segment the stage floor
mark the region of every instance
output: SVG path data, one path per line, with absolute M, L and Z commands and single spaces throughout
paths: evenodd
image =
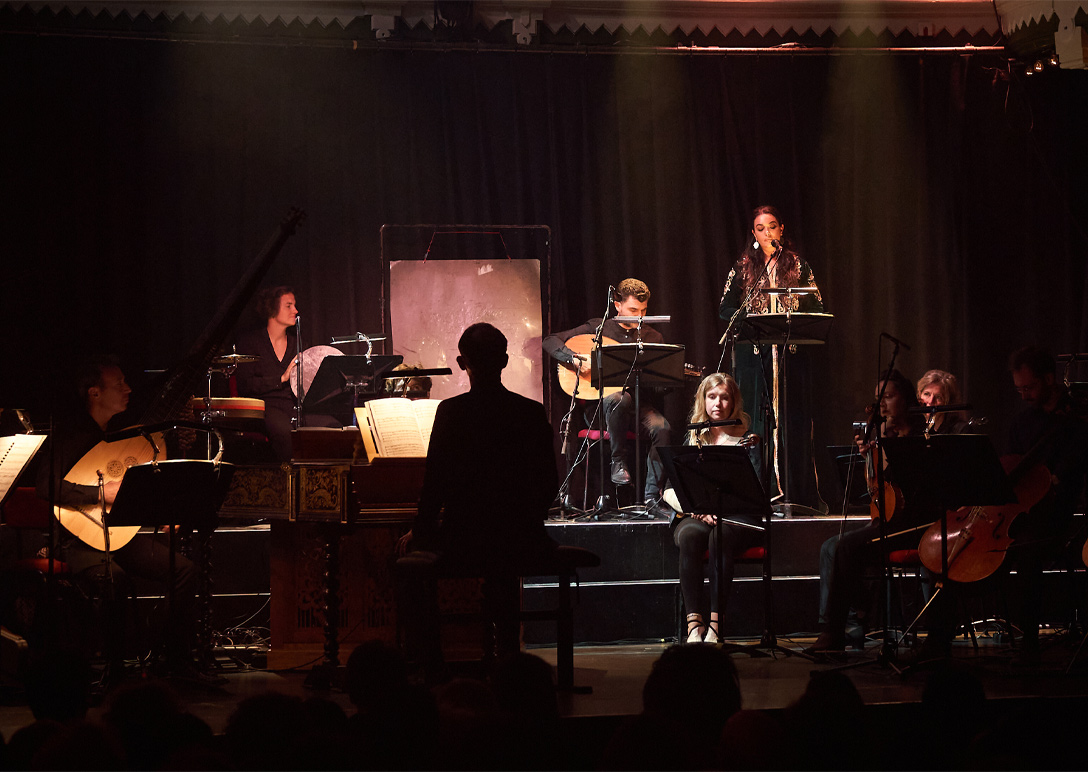
M 1044 633 L 1042 666 L 1018 672 L 1009 666 L 1012 650 L 981 637 L 977 651 L 968 640 L 956 640 L 951 661 L 975 673 L 983 683 L 987 699 L 1021 707 L 1027 703 L 1052 704 L 1057 700 L 1064 714 L 1088 715 L 1088 647 L 1073 659 L 1082 634 Z M 592 692 L 560 695 L 560 713 L 572 722 L 584 720 L 606 732 L 624 718 L 641 712 L 641 690 L 652 666 L 668 644 L 650 643 L 629 645 L 579 646 L 575 653 L 575 682 L 578 687 L 592 687 Z M 184 707 L 208 723 L 215 733 L 222 732 L 239 701 L 270 690 L 306 697 L 321 696 L 333 700 L 351 714 L 354 710 L 346 694 L 339 690 L 311 691 L 304 686 L 306 672 L 254 670 L 226 671 L 227 686 L 209 690 L 183 685 L 175 686 Z M 743 704 L 746 709 L 782 711 L 804 694 L 811 673 L 836 667 L 828 663 L 814 663 L 800 657 L 779 655 L 762 659 L 736 653 L 733 657 L 740 676 Z M 876 661 L 881 642 L 871 640 L 864 651 L 847 653 L 846 662 L 861 665 L 845 671 L 857 689 L 864 703 L 878 710 L 900 708 L 910 711 L 920 703 L 930 670 L 924 668 L 901 675 Z M 29 709 L 15 690 L 6 690 L 0 712 L 0 730 L 5 738 L 34 720 Z M 555 666 L 555 648 L 543 647 L 529 650 Z M 798 649 L 812 642 L 812 638 L 779 641 L 785 647 Z M 735 643 L 755 643 L 745 639 L 730 639 Z M 92 719 L 101 710 L 92 708 Z

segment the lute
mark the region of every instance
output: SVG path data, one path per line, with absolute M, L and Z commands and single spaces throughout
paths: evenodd
M 149 426 L 166 422 L 180 417 L 214 357 L 283 246 L 306 216 L 302 210 L 292 209 L 239 280 L 229 297 L 179 364 L 168 372 L 163 384 L 136 425 Z M 120 481 L 130 466 L 155 460 L 156 452 L 151 439 L 159 449 L 164 447 L 162 434 L 99 442 L 63 478 L 69 483 L 97 487 L 99 470 L 103 473 L 104 482 Z M 102 520 L 101 505 L 78 507 L 55 506 L 55 514 L 59 522 L 74 535 L 93 548 L 104 551 L 107 544 L 107 532 Z M 125 546 L 139 532 L 139 525 L 108 528 L 108 544 L 111 551 Z

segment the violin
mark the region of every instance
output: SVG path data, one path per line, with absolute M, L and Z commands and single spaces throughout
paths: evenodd
M 880 508 L 878 504 L 878 492 L 881 488 L 878 486 L 875 465 L 876 450 L 874 446 L 866 455 L 866 478 L 867 486 L 870 497 L 870 516 L 872 520 L 880 519 Z M 884 516 L 886 521 L 890 521 L 896 512 L 902 511 L 905 505 L 905 498 L 900 488 L 889 481 L 885 480 L 883 484 Z
M 903 509 L 905 505 L 905 498 L 900 488 L 886 479 L 883 484 L 884 517 L 886 521 L 890 521 L 895 514 Z M 871 451 L 866 458 L 867 468 L 867 481 L 870 498 L 870 516 L 872 520 L 880 519 L 880 509 L 877 496 L 879 489 L 875 472 L 873 458 L 875 453 Z
M 1051 484 L 1051 474 L 1044 465 L 1032 462 L 1020 456 L 1011 455 L 1002 457 L 1001 462 L 1014 484 L 1015 502 L 998 506 L 966 506 L 946 513 L 943 519 L 947 524 L 947 579 L 962 583 L 978 581 L 991 575 L 1001 566 L 1007 550 L 1013 541 L 1008 529 L 1020 513 L 1028 511 L 1048 494 Z M 942 574 L 941 521 L 939 520 L 926 530 L 919 545 L 919 555 L 924 567 L 937 574 Z

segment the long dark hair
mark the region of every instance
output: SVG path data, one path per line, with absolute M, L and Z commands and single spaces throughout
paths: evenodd
M 897 369 L 893 369 L 884 371 L 877 380 L 877 389 L 879 390 L 884 381 L 888 381 L 890 385 L 894 385 L 897 391 L 904 401 L 905 408 L 908 412 L 904 418 L 904 422 L 911 427 L 911 433 L 919 433 L 924 425 L 924 419 L 921 414 L 909 412 L 910 408 L 919 407 L 919 402 L 913 381 Z M 876 405 L 877 413 L 880 405 Z
M 745 248 L 737 262 L 736 269 L 743 282 L 742 286 L 746 291 L 752 288 L 764 270 L 764 262 L 759 248 L 752 245 L 752 240 L 749 234 Z M 800 259 L 797 253 L 790 248 L 791 242 L 784 232 L 780 241 L 782 245 L 782 253 L 779 258 L 779 268 L 780 286 L 789 287 L 798 286 L 800 275 Z M 749 219 L 750 224 L 754 224 L 755 218 L 765 214 L 771 215 L 780 225 L 784 225 L 781 215 L 775 207 L 768 205 L 762 205 L 754 209 Z

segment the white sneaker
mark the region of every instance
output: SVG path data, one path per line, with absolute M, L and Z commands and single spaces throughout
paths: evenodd
M 719 642 L 717 634 L 712 627 L 708 627 L 706 633 L 704 640 L 705 643 L 710 643 L 715 644 Z
M 689 643 L 698 643 L 703 641 L 702 627 L 696 627 L 689 632 L 686 642 Z

